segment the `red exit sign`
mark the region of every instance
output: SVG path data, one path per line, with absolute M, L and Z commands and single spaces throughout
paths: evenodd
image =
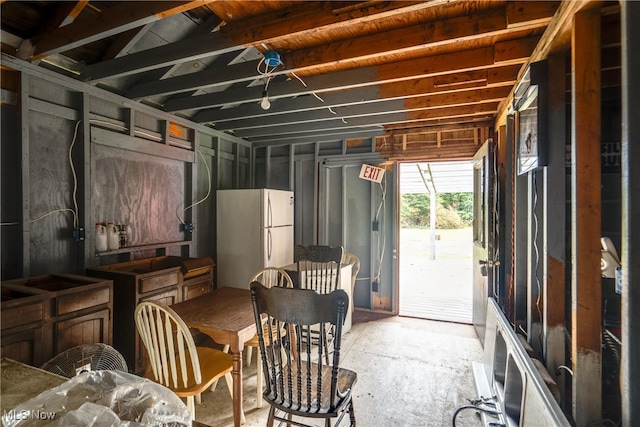
M 359 176 L 359 178 L 380 183 L 384 175 L 385 170 L 374 166 L 363 164 Z

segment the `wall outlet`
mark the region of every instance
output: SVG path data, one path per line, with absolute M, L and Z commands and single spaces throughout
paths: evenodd
M 377 280 L 373 280 L 375 281 L 372 281 L 372 292 L 378 292 L 379 290 L 379 282 Z
M 82 227 L 75 227 L 73 230 L 73 237 L 75 241 L 81 241 L 85 240 L 85 229 Z
M 184 232 L 189 233 L 193 233 L 195 228 L 193 224 L 191 223 L 185 223 L 183 227 L 184 231 Z

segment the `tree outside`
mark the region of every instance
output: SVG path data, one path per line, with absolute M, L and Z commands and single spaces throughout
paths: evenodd
M 436 229 L 458 229 L 470 227 L 472 225 L 473 193 L 444 193 L 436 195 Z M 430 224 L 430 194 L 403 194 L 401 202 L 401 228 L 429 228 Z

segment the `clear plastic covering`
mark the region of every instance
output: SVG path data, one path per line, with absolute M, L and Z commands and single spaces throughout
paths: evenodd
M 119 371 L 93 371 L 83 373 L 56 387 L 42 393 L 34 398 L 3 414 L 2 419 L 3 426 L 89 426 L 97 427 L 118 426 L 148 426 L 179 427 L 192 425 L 192 415 L 183 401 L 167 388 L 150 380 L 131 374 Z

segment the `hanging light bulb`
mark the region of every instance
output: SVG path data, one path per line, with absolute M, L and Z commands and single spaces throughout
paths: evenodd
M 267 110 L 269 109 L 271 105 L 268 96 L 266 88 L 262 93 L 262 99 L 260 103 L 260 105 L 263 110 Z

